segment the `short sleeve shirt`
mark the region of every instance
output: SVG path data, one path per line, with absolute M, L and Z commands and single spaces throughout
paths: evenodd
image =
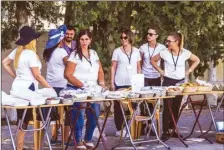
M 115 83 L 118 87 L 119 86 L 131 85 L 131 79 L 132 75 L 138 74 L 137 73 L 137 64 L 140 60 L 141 62 L 141 58 L 139 49 L 132 47 L 132 52 L 131 54 L 127 56 L 122 50 L 121 47 L 114 49 L 114 51 L 112 57 L 112 61 L 116 61 L 117 62 L 117 66 L 115 74 Z M 130 61 L 129 63 L 129 59 L 130 57 Z
M 78 54 L 74 51 L 71 53 L 68 59 L 68 61 L 75 63 L 76 65 L 75 72 L 74 70 L 73 76 L 75 77 L 83 83 L 85 83 L 91 85 L 97 85 L 98 76 L 99 68 L 99 58 L 95 50 L 90 49 L 89 51 L 90 53 L 90 60 L 88 60 L 84 57 L 81 58 L 83 59 L 80 59 Z
M 67 81 L 64 77 L 65 64 L 64 64 L 63 60 L 68 54 L 64 48 L 56 48 L 53 52 L 48 62 L 47 63 L 47 68 L 46 79 L 49 84 L 53 87 L 59 87 L 63 88 L 66 87 Z
M 38 58 L 36 53 L 34 51 L 28 50 L 23 50 L 20 55 L 18 63 L 18 66 L 16 70 L 16 74 L 17 78 L 23 79 L 26 80 L 35 80 L 31 71 L 30 67 L 39 67 L 40 70 L 41 68 L 41 64 L 39 58 Z M 18 49 L 14 49 L 8 56 L 11 60 L 15 60 L 16 50 Z
M 35 89 L 39 88 L 38 87 L 38 83 L 36 79 L 34 77 L 31 70 L 31 67 L 39 67 L 37 68 L 41 69 L 41 63 L 35 52 L 27 49 L 26 49 L 21 52 L 18 63 L 18 67 L 15 69 L 16 73 L 16 77 L 14 81 L 13 82 L 11 90 L 19 90 L 28 89 L 30 85 L 34 83 Z M 8 56 L 10 59 L 14 61 L 17 49 L 14 49 Z
M 160 77 L 160 75 L 158 71 L 151 65 L 150 60 L 151 58 L 159 53 L 161 53 L 159 52 L 166 49 L 166 47 L 165 46 L 159 43 L 157 44 L 155 48 L 150 47 L 148 44 L 148 43 L 144 44 L 139 48 L 140 52 L 144 55 L 143 56 L 142 73 L 144 74 L 145 78 L 149 78 L 151 79 Z M 160 65 L 160 61 L 157 62 L 158 66 Z
M 164 59 L 165 69 L 165 76 L 170 78 L 179 80 L 185 78 L 185 70 L 186 72 L 185 65 L 186 67 L 185 63 L 190 57 L 192 53 L 189 50 L 183 49 L 181 53 L 180 51 L 179 58 L 178 57 L 178 56 L 173 56 L 173 58 L 171 52 L 167 49 L 165 50 L 160 52 L 160 57 Z M 176 71 L 175 68 L 174 61 L 176 62 L 177 58 L 178 58 L 178 60 L 176 66 Z M 172 59 L 174 58 L 174 60 Z

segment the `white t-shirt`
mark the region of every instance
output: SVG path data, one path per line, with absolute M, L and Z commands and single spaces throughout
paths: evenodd
M 138 48 L 132 47 L 132 52 L 130 61 L 130 65 L 129 62 L 129 60 L 126 54 L 122 51 L 121 47 L 114 49 L 114 51 L 112 57 L 112 61 L 117 61 L 117 66 L 115 74 L 115 83 L 118 87 L 119 86 L 131 85 L 131 79 L 132 75 L 137 74 L 137 62 L 141 60 L 140 52 Z M 130 54 L 129 57 L 130 59 Z
M 75 77 L 83 83 L 85 84 L 92 85 L 97 85 L 98 76 L 99 68 L 99 58 L 95 50 L 90 49 L 90 62 L 88 62 L 83 56 L 81 61 L 78 54 L 75 55 L 75 51 L 72 52 L 67 60 L 74 63 L 77 64 L 73 75 Z M 90 63 L 91 61 L 91 65 Z
M 142 45 L 139 49 L 141 53 L 142 53 L 144 57 L 143 58 L 142 73 L 144 74 L 145 78 L 149 78 L 151 79 L 160 77 L 160 75 L 158 71 L 151 65 L 150 60 L 150 56 L 151 58 L 156 55 L 161 51 L 167 48 L 163 45 L 159 43 L 156 44 L 158 45 L 154 48 L 151 47 L 147 44 L 149 43 L 146 43 Z M 158 66 L 160 66 L 160 61 L 157 62 Z
M 184 51 L 180 52 L 179 57 L 179 59 L 178 56 L 173 56 L 173 57 L 172 59 L 172 56 L 171 52 L 167 49 L 165 50 L 160 52 L 160 57 L 164 59 L 165 69 L 165 75 L 163 76 L 170 78 L 179 80 L 185 78 L 185 63 L 187 59 L 189 59 L 192 53 L 188 50 L 184 49 L 182 50 Z M 175 64 L 177 60 L 176 71 L 175 68 L 174 62 L 175 60 Z M 174 58 L 174 60 L 173 62 L 173 58 Z M 177 57 L 178 58 L 178 62 L 177 59 Z
M 47 63 L 47 68 L 46 79 L 49 84 L 53 87 L 59 87 L 63 88 L 66 87 L 67 83 L 67 81 L 64 77 L 65 63 L 64 65 L 63 58 L 67 56 L 69 56 L 64 48 L 56 48 L 53 52 L 48 62 Z
M 19 58 L 18 65 L 17 69 L 15 69 L 16 73 L 16 77 L 14 81 L 13 82 L 11 91 L 12 90 L 19 90 L 28 89 L 33 82 L 35 86 L 35 89 L 38 89 L 38 83 L 34 77 L 32 73 L 30 68 L 33 67 L 39 67 L 40 70 L 42 68 L 41 63 L 35 52 L 30 50 L 25 49 L 25 50 L 22 51 L 21 54 Z M 8 56 L 10 59 L 14 61 L 15 59 L 16 50 L 18 49 L 14 49 Z

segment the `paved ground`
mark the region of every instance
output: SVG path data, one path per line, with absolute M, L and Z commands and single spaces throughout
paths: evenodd
M 193 135 L 194 139 L 193 140 L 195 141 L 189 141 L 185 142 L 190 145 L 187 149 L 178 139 L 172 138 L 168 141 L 165 143 L 170 146 L 172 150 L 186 150 L 184 149 L 193 150 L 224 150 L 224 145 L 222 144 L 217 144 L 215 141 L 215 132 L 213 127 L 212 131 L 206 136 L 214 142 L 213 144 L 209 144 L 207 141 L 196 138 L 200 131 L 197 127 Z M 185 110 L 181 116 L 180 120 L 178 124 L 181 134 L 185 136 L 188 134 L 192 126 L 195 119 L 192 110 Z M 110 149 L 115 145 L 118 143 L 119 139 L 116 137 L 114 137 L 115 131 L 116 131 L 113 117 L 110 117 L 107 123 L 106 127 L 105 132 L 107 136 L 107 148 Z M 12 150 L 12 147 L 8 130 L 7 131 L 7 126 L 2 126 L 1 144 L 3 150 Z M 211 121 L 211 120 L 208 109 L 204 109 L 201 116 L 200 121 L 201 125 L 202 125 L 204 130 L 206 130 Z M 165 148 L 160 144 L 154 142 L 154 143 L 142 145 L 143 146 L 138 146 L 138 149 L 157 150 L 163 150 L 167 149 Z M 25 146 L 28 150 L 32 150 L 33 148 L 33 133 L 28 133 L 30 134 L 26 134 L 25 141 Z M 223 121 L 224 119 L 224 108 L 222 108 L 219 112 L 216 118 L 216 121 Z M 125 149 L 133 149 L 130 145 L 130 144 L 117 148 L 118 149 L 122 150 Z M 95 142 L 98 134 L 97 130 L 95 130 L 94 135 Z M 60 146 L 54 146 L 53 149 L 57 150 L 61 150 Z M 96 149 L 99 150 L 103 150 L 102 144 L 100 144 L 100 146 Z M 12 128 L 14 134 L 16 127 L 14 124 Z M 74 147 L 69 147 L 69 150 L 75 149 L 74 148 Z M 50 149 L 47 147 L 45 147 L 45 149 Z M 101 120 L 101 124 L 102 122 L 104 120 Z M 49 134 L 50 136 L 50 131 Z

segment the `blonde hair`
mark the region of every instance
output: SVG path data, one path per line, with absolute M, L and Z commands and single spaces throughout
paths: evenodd
M 14 68 L 17 69 L 18 68 L 18 64 L 20 56 L 23 50 L 28 49 L 26 50 L 30 50 L 36 53 L 36 39 L 33 40 L 29 43 L 26 45 L 21 45 L 17 47 L 17 50 L 15 56 L 14 64 Z M 38 59 L 38 56 L 37 57 Z

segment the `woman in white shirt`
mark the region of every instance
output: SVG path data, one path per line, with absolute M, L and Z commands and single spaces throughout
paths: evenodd
M 81 30 L 78 36 L 77 42 L 77 46 L 76 51 L 73 51 L 70 55 L 67 62 L 64 74 L 66 79 L 68 80 L 68 85 L 66 86 L 70 88 L 77 89 L 82 88 L 89 85 L 96 85 L 98 84 L 102 86 L 105 86 L 104 81 L 104 74 L 101 63 L 97 54 L 96 51 L 89 48 L 90 45 L 92 40 L 92 33 L 87 30 Z M 86 111 L 87 120 L 86 125 L 86 130 L 85 137 L 83 142 L 81 141 L 82 137 L 82 131 L 84 124 L 84 118 L 85 110 L 83 109 L 79 112 L 76 110 L 72 110 L 72 116 L 73 120 L 75 119 L 78 113 L 80 113 L 76 123 L 74 126 L 75 133 L 75 137 L 77 144 L 77 148 L 80 150 L 90 149 L 94 148 L 94 147 L 93 143 L 91 143 L 93 135 L 93 133 L 97 123 L 92 112 L 89 110 Z M 95 112 L 97 117 L 99 117 L 100 113 L 100 104 L 94 103 L 90 103 L 90 104 L 92 108 Z M 73 107 L 80 107 L 84 105 L 86 105 L 86 103 L 74 103 Z
M 197 66 L 200 62 L 199 58 L 195 55 L 190 52 L 190 51 L 183 48 L 183 35 L 180 33 L 172 33 L 167 37 L 166 44 L 168 48 L 168 49 L 162 51 L 151 59 L 151 63 L 160 74 L 164 77 L 163 86 L 169 86 L 178 84 L 184 82 L 185 77 L 189 75 Z M 173 99 L 170 99 L 164 100 L 163 121 L 163 129 L 162 140 L 166 140 L 170 135 L 170 134 L 174 132 L 173 137 L 177 137 L 176 131 L 173 131 L 174 127 L 168 107 L 168 101 L 169 101 L 176 122 L 178 121 L 179 111 L 182 99 L 182 96 L 177 96 Z M 165 70 L 163 70 L 159 67 L 157 63 L 161 58 L 164 59 Z M 185 68 L 185 63 L 188 59 L 192 62 L 191 65 L 187 71 Z
M 141 67 L 140 63 L 141 59 L 139 50 L 135 47 L 133 46 L 134 40 L 134 34 L 129 30 L 124 30 L 121 34 L 120 38 L 121 42 L 121 47 L 116 48 L 113 53 L 112 57 L 111 74 L 111 82 L 112 90 L 117 90 L 121 88 L 127 88 L 131 86 L 131 79 L 132 75 L 139 73 L 141 73 Z M 121 114 L 121 110 L 120 105 L 118 101 L 114 101 L 114 116 L 115 124 L 117 129 L 116 136 L 120 136 L 121 134 L 121 129 L 123 122 L 123 118 Z M 125 134 L 126 133 L 122 134 L 125 135 Z
M 58 96 L 59 96 L 60 91 L 65 88 L 67 84 L 67 80 L 64 77 L 65 64 L 66 64 L 68 58 L 68 54 L 66 50 L 61 46 L 64 46 L 62 42 L 65 36 L 67 28 L 66 25 L 62 25 L 57 29 L 53 29 L 49 31 L 48 36 L 48 41 L 47 41 L 43 55 L 43 57 L 47 64 L 46 80 L 55 90 Z M 51 144 L 56 144 L 62 142 L 57 140 L 57 128 L 55 123 L 52 127 L 52 133 Z M 64 117 L 66 117 L 65 122 L 65 143 L 67 142 L 68 136 L 69 125 L 69 121 L 67 120 L 67 116 Z M 51 117 L 52 115 L 51 120 L 54 121 L 58 119 L 58 113 L 57 108 L 53 108 L 52 110 Z M 42 110 L 44 110 L 44 114 L 47 115 L 48 109 L 49 108 L 46 108 Z M 70 146 L 72 145 L 71 143 Z
M 14 78 L 15 78 L 12 84 L 11 91 L 15 91 L 20 92 L 24 90 L 30 89 L 30 90 L 34 91 L 38 89 L 38 81 L 44 87 L 49 88 L 51 87 L 43 77 L 40 71 L 41 67 L 41 63 L 36 52 L 36 40 L 40 35 L 36 33 L 35 32 L 32 28 L 28 26 L 25 26 L 21 28 L 20 33 L 20 39 L 15 43 L 19 46 L 11 52 L 2 62 L 3 66 L 10 75 Z M 21 130 L 18 131 L 16 142 L 17 150 L 23 150 L 25 132 Z M 26 129 L 29 121 L 32 120 L 32 110 L 27 109 L 29 110 L 26 114 L 24 121 L 23 128 Z M 17 110 L 17 118 L 18 120 L 22 118 L 22 115 L 24 110 Z M 13 70 L 10 65 L 13 61 L 14 63 L 14 68 L 16 72 L 15 74 Z

